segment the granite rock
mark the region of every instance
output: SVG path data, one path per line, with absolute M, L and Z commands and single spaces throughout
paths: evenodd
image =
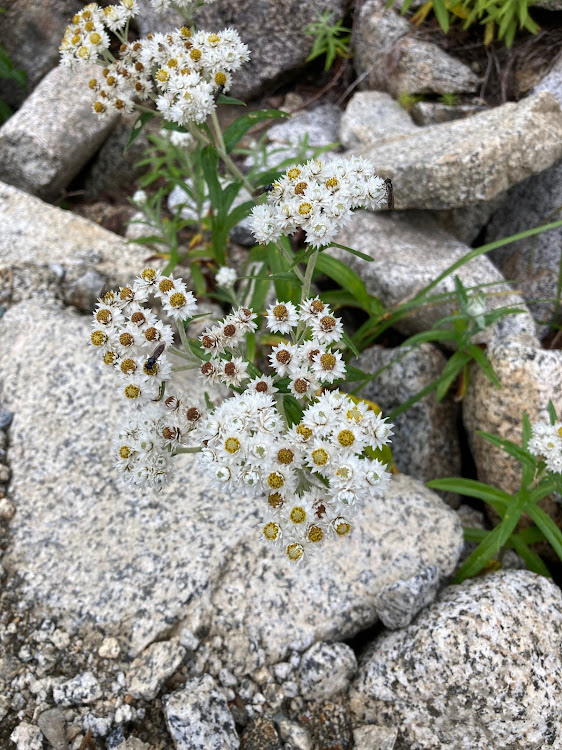
M 102 119 L 93 114 L 91 95 L 87 82 L 98 72 L 99 66 L 89 66 L 73 72 L 61 67 L 56 67 L 45 77 L 16 113 L 0 129 L 0 179 L 46 200 L 52 200 L 58 197 L 71 180 L 101 145 L 117 121 L 117 115 Z
M 354 728 L 353 734 L 355 745 L 355 750 L 393 750 L 397 738 L 398 732 L 396 728 L 384 727 L 371 724 L 364 725 Z
M 134 659 L 127 674 L 127 686 L 129 694 L 138 699 L 151 700 L 156 697 L 165 681 L 174 674 L 182 662 L 186 650 L 175 640 L 153 643 Z
M 461 459 L 456 427 L 457 410 L 451 399 L 446 398 L 440 402 L 436 402 L 435 393 L 431 392 L 411 406 L 407 411 L 392 420 L 396 426 L 394 431 L 400 437 L 394 441 L 392 448 L 395 465 L 401 470 L 423 481 L 444 477 L 460 475 Z M 353 365 L 372 375 L 383 367 L 387 368 L 363 387 L 358 395 L 379 404 L 384 414 L 388 414 L 442 375 L 447 359 L 432 343 L 424 343 L 416 347 L 408 348 L 387 348 L 375 345 L 363 351 Z M 458 499 L 448 492 L 443 498 L 454 506 Z
M 419 101 L 413 104 L 411 110 L 411 116 L 415 123 L 420 126 L 426 126 L 461 119 L 483 111 L 488 108 L 484 103 L 449 105 L 438 102 Z
M 311 0 L 305 3 L 295 3 L 290 0 L 263 0 L 258 8 L 253 0 L 239 0 L 235 3 L 225 0 L 217 0 L 213 3 L 195 9 L 194 18 L 198 28 L 212 31 L 230 27 L 236 28 L 243 41 L 250 46 L 251 59 L 236 72 L 229 95 L 245 100 L 271 90 L 304 67 L 306 58 L 311 53 L 314 38 L 303 34 L 303 27 L 316 20 L 319 11 L 332 11 L 338 20 L 344 16 L 346 5 L 344 0 Z M 135 20 L 142 36 L 151 31 L 166 32 L 183 24 L 182 16 L 170 10 L 163 14 L 157 13 L 147 0 L 140 0 L 139 5 L 141 12 Z
M 418 749 L 469 750 L 478 747 L 494 749 L 559 747 L 562 731 L 559 719 L 559 698 L 562 688 L 562 600 L 560 589 L 548 579 L 526 571 L 500 571 L 449 588 L 406 629 L 381 635 L 366 652 L 350 695 L 351 709 L 357 723 L 374 723 L 399 729 L 398 746 Z
M 84 672 L 54 687 L 53 692 L 53 698 L 56 704 L 64 707 L 94 703 L 102 696 L 102 692 L 100 684 L 97 678 L 90 672 Z
M 68 211 L 53 207 L 12 186 L 0 183 L 0 286 L 3 290 L 3 304 L 14 304 L 31 296 L 41 296 L 48 299 L 55 296 L 84 309 L 95 301 L 96 286 L 98 295 L 104 283 L 113 289 L 131 282 L 131 274 L 141 272 L 144 258 L 148 252 L 145 248 L 129 244 L 120 237 Z
M 337 242 L 363 252 L 373 258 L 373 262 L 369 262 L 334 247 L 327 252 L 338 258 L 360 275 L 369 293 L 378 297 L 385 306 L 390 307 L 413 296 L 435 279 L 455 262 L 472 250 L 445 232 L 428 213 L 412 212 L 405 213 L 381 211 L 375 213 L 360 210 L 355 211 L 350 222 L 336 238 Z M 461 266 L 456 272 L 466 288 L 484 283 L 498 282 L 493 291 L 507 291 L 510 286 L 500 284 L 505 278 L 487 257 L 482 255 Z M 451 312 L 452 306 L 435 304 L 425 306 L 412 312 L 394 324 L 395 328 L 407 335 L 430 329 L 436 321 Z M 509 335 L 513 337 L 526 332 L 534 336 L 535 326 L 529 313 L 509 316 Z M 514 305 L 526 309 L 522 299 L 516 294 L 488 298 L 488 309 L 508 305 Z M 450 292 L 454 290 L 454 276 L 448 275 L 431 293 Z M 485 331 L 477 340 L 484 341 L 490 336 Z
M 358 517 L 354 536 L 344 548 L 340 545 L 326 545 L 322 552 L 322 565 L 306 569 L 306 587 L 302 585 L 302 571 L 283 568 L 278 557 L 271 549 L 257 549 L 253 541 L 245 540 L 234 550 L 213 593 L 213 618 L 209 637 L 221 636 L 224 642 L 220 650 L 221 659 L 236 676 L 251 673 L 264 664 L 274 664 L 287 659 L 291 651 L 304 651 L 318 641 L 340 641 L 351 637 L 377 622 L 375 602 L 378 592 L 398 580 L 407 579 L 431 565 L 438 566 L 440 578 L 446 578 L 453 570 L 462 545 L 460 526 L 455 514 L 433 493 L 416 480 L 401 474 L 394 476 L 384 497 L 366 506 Z
M 334 104 L 328 102 L 309 109 L 301 110 L 286 120 L 282 120 L 267 129 L 267 138 L 270 143 L 280 145 L 297 146 L 304 134 L 308 134 L 308 140 L 311 145 L 318 147 L 327 146 L 338 141 L 342 110 Z
M 535 87 L 532 93 L 538 93 L 542 91 L 548 91 L 555 97 L 562 107 L 562 57 L 558 56 L 554 64 L 549 71 Z M 551 6 L 556 3 L 562 5 L 562 0 L 546 0 L 546 4 Z
M 63 712 L 57 708 L 53 708 L 42 712 L 39 716 L 37 720 L 38 725 L 43 735 L 53 750 L 68 750 L 68 744 L 65 729 L 65 720 Z
M 415 132 L 419 129 L 412 121 L 410 115 L 389 94 L 379 91 L 359 91 L 352 96 L 341 119 L 340 134 L 340 140 L 343 146 L 348 149 L 364 146 L 384 140 L 386 142 L 391 138 L 399 139 L 404 135 Z
M 347 690 L 352 679 L 357 669 L 357 661 L 353 650 L 344 643 L 333 643 L 317 642 L 302 655 L 298 672 L 298 677 L 301 696 L 306 700 L 326 699 Z
M 400 580 L 395 582 L 378 593 L 375 602 L 377 614 L 383 624 L 389 629 L 403 628 L 410 624 L 419 611 L 429 604 L 435 599 L 439 586 L 438 569 L 434 564 L 408 579 Z
M 402 137 L 354 149 L 352 153 L 367 158 L 374 164 L 376 172 L 391 177 L 395 191 L 395 208 L 442 209 L 471 205 L 487 201 L 525 179 L 550 167 L 562 157 L 562 112 L 558 103 L 551 93 L 544 92 L 526 98 L 516 103 L 507 103 L 465 119 L 419 128 L 417 132 Z
M 394 12 L 386 11 L 384 0 L 368 0 L 362 7 L 354 26 L 355 42 L 355 66 L 363 87 L 388 92 L 397 98 L 402 94 L 421 94 L 475 92 L 480 80 L 468 66 L 448 54 L 438 46 L 416 38 L 411 23 Z
M 521 290 L 529 308 L 537 321 L 548 323 L 552 320 L 556 307 L 557 289 L 562 239 L 562 226 L 497 249 L 490 253 L 490 257 L 498 266 L 506 278 L 512 279 L 517 288 Z M 540 174 L 529 178 L 508 191 L 502 203 L 492 217 L 486 229 L 486 242 L 491 242 L 558 219 L 560 215 L 559 211 L 562 204 L 562 160 Z M 544 324 L 539 331 L 545 333 L 550 329 Z
M 175 746 L 176 750 L 237 750 L 240 746 L 233 719 L 223 694 L 218 688 L 210 674 L 188 680 L 183 688 L 163 697 L 163 708 L 167 726 Z
M 256 509 L 243 498 L 219 496 L 190 455 L 178 462 L 175 477 L 160 494 L 148 489 L 135 491 L 119 482 L 112 467 L 111 437 L 126 418 L 127 408 L 117 390 L 113 373 L 86 355 L 91 321 L 53 303 L 29 300 L 8 310 L 0 321 L 3 368 L 0 385 L 1 401 L 16 412 L 10 450 L 12 473 L 11 498 L 18 511 L 11 524 L 11 540 L 5 559 L 22 578 L 22 595 L 39 601 L 56 616 L 71 621 L 95 620 L 109 635 L 122 638 L 123 648 L 134 656 L 192 610 L 198 611 L 233 546 L 246 532 L 252 534 Z M 202 398 L 204 387 L 199 379 L 193 376 L 188 384 L 193 398 Z M 226 535 L 216 535 L 216 528 L 229 529 Z
M 521 444 L 522 416 L 524 411 L 528 414 L 531 424 L 540 420 L 548 420 L 548 402 L 551 398 L 558 414 L 562 412 L 562 350 L 543 350 L 536 339 L 529 337 L 509 340 L 495 335 L 486 351 L 502 388 L 497 388 L 485 377 L 480 369 L 471 366 L 470 383 L 463 404 L 463 419 L 480 481 L 493 485 L 511 494 L 519 489 L 521 480 L 520 464 L 512 457 L 484 440 L 476 431 L 482 430 Z M 550 496 L 539 502 L 540 506 L 555 519 L 558 524 L 562 524 L 562 510 L 560 505 Z
M 23 90 L 11 79 L 0 79 L 0 97 L 13 107 L 19 107 L 26 96 L 50 70 L 59 63 L 59 45 L 66 27 L 72 18 L 85 5 L 81 0 L 3 0 L 2 6 L 5 10 L 0 27 L 0 45 L 6 50 L 15 67 L 26 72 L 26 86 Z
M 353 736 L 347 699 L 339 701 L 337 697 L 332 700 L 312 703 L 308 712 L 308 720 L 313 748 L 320 748 L 328 750 L 353 750 Z
M 22 722 L 14 730 L 10 736 L 10 740 L 15 744 L 18 750 L 43 750 L 43 736 L 39 728 L 36 726 L 27 722 Z
M 295 750 L 311 750 L 311 741 L 309 733 L 303 725 L 295 721 L 292 721 L 285 717 L 280 717 L 278 723 L 278 728 L 281 739 L 285 742 L 287 746 Z
M 503 205 L 506 193 L 502 193 L 491 200 L 469 206 L 433 211 L 432 215 L 443 229 L 464 244 L 472 246 L 474 245 L 496 210 Z

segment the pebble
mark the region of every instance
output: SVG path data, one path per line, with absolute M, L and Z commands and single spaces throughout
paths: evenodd
M 108 659 L 115 659 L 119 656 L 120 652 L 120 646 L 117 638 L 113 637 L 106 637 L 101 644 L 98 650 L 98 653 L 100 657 Z
M 39 728 L 26 722 L 22 722 L 10 735 L 10 740 L 17 745 L 17 750 L 43 750 L 42 734 Z
M 0 409 L 0 430 L 5 430 L 11 425 L 14 415 L 14 413 L 6 409 Z
M 148 700 L 155 698 L 164 682 L 171 677 L 181 664 L 185 650 L 174 638 L 173 640 L 153 643 L 147 648 L 132 662 L 127 675 L 128 691 L 133 697 Z
M 51 708 L 41 713 L 38 718 L 37 722 L 41 732 L 54 750 L 67 750 L 68 746 L 65 727 L 65 720 L 63 712 L 57 708 Z
M 305 652 L 302 656 L 298 672 L 298 677 L 301 695 L 307 700 L 324 699 L 328 698 L 347 689 L 357 669 L 357 661 L 353 650 L 344 643 L 332 643 L 318 642 Z M 285 690 L 290 683 L 285 683 Z
M 85 672 L 57 686 L 53 690 L 53 698 L 56 704 L 62 706 L 66 706 L 86 704 L 90 704 L 101 698 L 102 692 L 99 682 L 91 672 Z
M 15 506 L 7 497 L 2 497 L 0 500 L 0 519 L 8 521 L 12 519 L 15 514 L 16 510 Z

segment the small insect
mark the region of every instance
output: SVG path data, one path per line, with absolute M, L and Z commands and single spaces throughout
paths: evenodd
M 145 370 L 149 370 L 153 369 L 156 363 L 156 360 L 160 357 L 163 352 L 165 348 L 165 344 L 161 343 L 157 347 L 152 354 L 147 360 L 144 367 Z
M 214 96 L 214 102 L 215 104 L 218 100 L 218 99 L 223 92 L 225 88 L 225 84 L 220 84 L 217 89 Z
M 394 201 L 393 188 L 392 183 L 390 178 L 385 178 L 384 182 L 386 189 L 386 194 L 387 206 L 388 210 L 394 210 Z
M 252 194 L 253 197 L 257 197 L 263 194 L 273 191 L 275 185 L 271 184 L 267 184 L 269 185 L 262 186 L 253 191 Z

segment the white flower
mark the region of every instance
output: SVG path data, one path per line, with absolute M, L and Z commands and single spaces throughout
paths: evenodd
M 326 314 L 318 318 L 311 320 L 310 325 L 313 337 L 321 344 L 325 345 L 337 342 L 342 338 L 343 330 L 341 319 L 330 314 Z
M 315 374 L 305 367 L 300 367 L 291 372 L 291 380 L 289 384 L 290 391 L 296 399 L 308 398 L 312 398 L 319 385 L 319 381 Z
M 132 196 L 132 201 L 139 206 L 144 206 L 148 200 L 147 195 L 145 191 L 139 188 Z
M 343 378 L 345 376 L 346 368 L 341 353 L 337 351 L 319 353 L 315 358 L 311 368 L 319 380 L 323 382 L 332 383 L 336 380 Z
M 226 266 L 222 266 L 218 271 L 215 277 L 216 284 L 224 288 L 228 289 L 233 287 L 237 277 L 236 271 L 233 269 Z
M 182 321 L 192 318 L 197 311 L 197 302 L 193 294 L 182 285 L 178 290 L 177 285 L 175 291 L 163 300 L 163 308 L 167 315 L 176 320 Z
M 300 305 L 300 310 L 299 319 L 306 324 L 308 324 L 314 319 L 318 318 L 327 311 L 326 305 L 322 302 L 318 296 L 313 299 L 310 298 L 303 301 Z
M 269 357 L 271 367 L 274 368 L 279 376 L 283 377 L 291 372 L 295 367 L 295 363 L 298 363 L 298 347 L 289 343 L 280 343 L 272 348 Z
M 248 220 L 250 228 L 258 243 L 265 245 L 277 240 L 281 235 L 281 228 L 275 211 L 273 207 L 266 204 L 261 204 L 253 208 Z
M 290 302 L 280 302 L 278 301 L 269 307 L 266 313 L 267 323 L 267 327 L 270 331 L 282 333 L 286 334 L 290 333 L 291 329 L 297 325 L 298 321 L 298 317 L 295 305 Z
M 247 374 L 248 362 L 244 361 L 241 357 L 233 357 L 231 361 L 222 360 L 220 364 L 220 378 L 222 382 L 229 386 L 239 386 L 243 381 L 247 379 Z

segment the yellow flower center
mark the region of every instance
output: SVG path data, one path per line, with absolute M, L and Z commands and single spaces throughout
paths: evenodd
M 159 290 L 163 293 L 167 293 L 171 291 L 174 287 L 173 283 L 170 279 L 166 278 L 159 283 Z
M 99 331 L 94 331 L 91 335 L 91 341 L 94 346 L 102 346 L 106 342 L 108 337 L 103 332 L 98 330 Z
M 211 34 L 207 37 L 207 41 L 211 44 L 216 44 L 220 41 L 220 37 L 216 34 Z
M 313 462 L 317 466 L 323 466 L 327 464 L 329 456 L 325 449 L 321 448 L 313 451 L 311 455 Z
M 308 540 L 314 543 L 317 543 L 323 540 L 324 534 L 323 530 L 317 525 L 313 525 L 308 528 L 307 536 Z
M 151 268 L 147 268 L 142 271 L 141 276 L 141 277 L 145 282 L 149 283 L 153 283 L 156 277 L 156 271 Z
M 278 461 L 282 464 L 287 465 L 291 463 L 294 459 L 294 455 L 293 451 L 287 448 L 283 448 L 278 451 Z
M 284 484 L 284 479 L 282 475 L 278 472 L 273 472 L 268 476 L 267 483 L 271 489 L 280 489 Z
M 185 305 L 186 299 L 182 292 L 176 292 L 171 296 L 169 301 L 171 306 L 175 308 L 179 308 Z
M 290 521 L 295 524 L 299 524 L 303 523 L 306 519 L 306 513 L 303 507 L 299 506 L 296 506 L 291 509 L 289 516 Z
M 136 372 L 137 366 L 133 359 L 128 358 L 128 359 L 123 360 L 120 366 L 121 371 L 126 375 Z
M 342 430 L 338 435 L 338 440 L 339 444 L 343 447 L 350 447 L 355 441 L 355 437 L 353 433 L 349 430 Z
M 226 73 L 221 72 L 217 72 L 214 77 L 214 81 L 217 86 L 226 84 L 227 78 L 225 74 Z
M 338 186 L 339 182 L 337 178 L 335 177 L 330 177 L 325 183 L 327 188 L 334 188 Z
M 272 521 L 266 524 L 263 529 L 263 533 L 265 537 L 268 541 L 275 541 L 279 537 L 280 533 L 280 528 L 278 524 Z
M 339 536 L 345 536 L 350 533 L 351 529 L 351 524 L 343 518 L 339 517 L 333 522 L 333 526 L 335 533 Z
M 300 424 L 299 424 L 296 429 L 296 433 L 304 440 L 309 440 L 312 435 L 312 430 L 304 425 Z
M 122 446 L 119 450 L 119 456 L 124 459 L 128 459 L 131 454 L 131 449 L 127 446 Z
M 197 61 L 201 60 L 202 54 L 201 50 L 197 49 L 192 49 L 190 52 L 190 56 L 192 60 Z
M 96 320 L 100 323 L 106 325 L 110 323 L 112 319 L 112 316 L 110 311 L 106 309 L 103 309 L 98 311 L 96 315 Z
M 240 442 L 237 438 L 233 437 L 228 437 L 225 442 L 225 447 L 226 451 L 232 454 L 236 453 L 240 447 Z
M 320 363 L 323 369 L 328 371 L 333 370 L 337 362 L 336 357 L 330 353 L 326 353 L 320 356 Z
M 169 76 L 168 71 L 165 70 L 161 68 L 157 72 L 156 77 L 158 81 L 163 82 L 167 81 L 167 80 Z
M 360 410 L 355 406 L 347 411 L 346 415 L 349 420 L 354 422 L 358 424 L 363 420 L 364 416 Z
M 280 304 L 273 307 L 273 314 L 276 320 L 283 321 L 287 320 L 288 316 L 288 308 L 284 305 Z
M 292 181 L 296 180 L 300 175 L 302 171 L 297 167 L 295 167 L 288 170 L 287 175 L 288 179 Z
M 90 35 L 89 39 L 91 43 L 91 44 L 96 45 L 100 43 L 101 41 L 101 35 L 96 32 Z
M 113 365 L 116 359 L 116 354 L 113 352 L 106 352 L 106 353 L 103 358 L 103 360 L 106 365 Z
M 283 498 L 279 492 L 269 493 L 268 499 L 268 503 L 270 507 L 276 509 L 282 507 L 283 503 Z
M 175 68 L 178 66 L 178 62 L 177 59 L 173 58 L 172 58 L 168 60 L 167 65 L 168 68 Z
M 124 392 L 126 397 L 132 400 L 137 398 L 140 396 L 141 392 L 140 388 L 135 385 L 130 384 L 125 387 Z
M 307 216 L 311 213 L 312 209 L 312 205 L 308 202 L 301 203 L 298 209 L 298 213 L 302 216 Z
M 292 543 L 287 546 L 286 551 L 287 557 L 293 562 L 297 562 L 303 557 L 304 553 L 304 549 L 302 545 L 298 543 Z

